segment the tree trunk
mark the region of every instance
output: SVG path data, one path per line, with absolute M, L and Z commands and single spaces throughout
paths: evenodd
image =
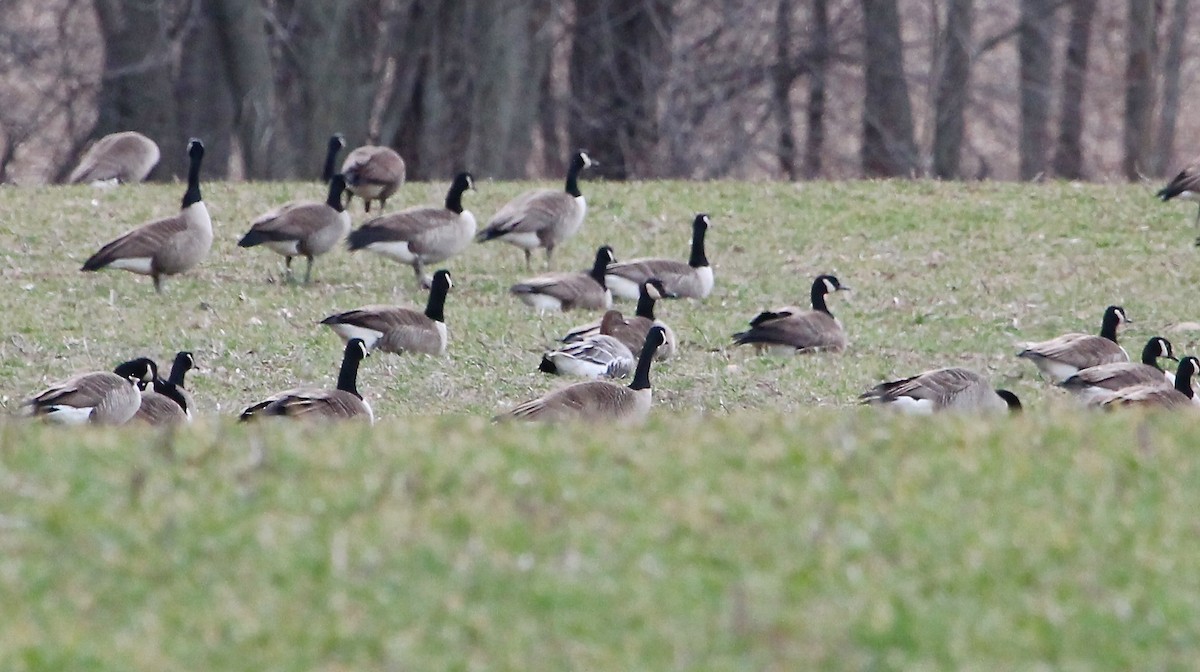
M 1188 12 L 1188 0 L 1176 0 L 1170 24 L 1167 49 L 1163 63 L 1163 87 L 1162 108 L 1155 146 L 1154 175 L 1165 175 L 1174 161 L 1174 142 L 1180 103 L 1181 89 L 1180 85 L 1181 71 L 1185 58 L 1184 49 L 1187 34 Z
M 569 69 L 570 88 L 573 104 L 569 114 L 568 133 L 573 147 L 587 148 L 600 163 L 596 170 L 599 175 L 613 179 L 627 179 L 642 174 L 653 174 L 653 153 L 657 143 L 656 104 L 673 23 L 673 0 L 577 0 Z
M 1154 0 L 1128 0 L 1127 63 L 1125 81 L 1125 102 L 1124 155 L 1122 166 L 1125 177 L 1131 181 L 1138 180 L 1140 172 L 1152 169 L 1149 163 L 1151 129 L 1154 104 L 1153 64 L 1154 60 L 1156 23 Z
M 950 0 L 942 44 L 939 73 L 935 97 L 935 124 L 933 146 L 933 170 L 936 177 L 943 179 L 955 179 L 960 177 L 961 148 L 964 132 L 964 118 L 966 105 L 969 98 L 970 60 L 973 19 L 973 0 Z
M 159 144 L 163 158 L 153 174 L 159 177 L 180 176 L 185 168 L 184 140 L 179 129 L 172 82 L 171 60 L 165 26 L 163 6 L 161 0 L 95 0 L 95 8 L 104 42 L 105 61 L 97 121 L 92 136 L 98 137 L 117 131 L 135 130 L 145 134 Z
M 816 179 L 822 174 L 822 154 L 824 143 L 824 115 L 826 99 L 826 79 L 830 54 L 831 30 L 829 15 L 828 0 L 812 0 L 812 45 L 808 68 L 809 82 L 808 101 L 806 115 L 805 173 L 806 179 Z
M 188 29 L 181 38 L 187 49 L 183 50 L 175 92 L 179 113 L 179 124 L 185 136 L 203 138 L 206 150 L 204 171 L 207 178 L 222 179 L 229 175 L 234 108 L 215 24 L 209 14 L 194 6 L 188 24 Z
M 273 136 L 278 129 L 274 99 L 274 73 L 267 40 L 265 16 L 260 0 L 208 0 L 206 4 L 216 27 L 234 102 L 236 129 L 247 179 L 267 179 L 288 174 L 287 166 L 278 166 L 271 152 Z
M 1048 125 L 1052 104 L 1051 92 L 1053 63 L 1054 13 L 1056 6 L 1051 0 L 1021 0 L 1018 36 L 1020 95 L 1019 175 L 1022 180 L 1034 179 L 1045 172 L 1048 141 Z
M 1084 124 L 1083 105 L 1089 56 L 1089 46 L 1092 22 L 1096 7 L 1096 0 L 1073 0 L 1067 47 L 1061 85 L 1061 111 L 1058 137 L 1053 166 L 1056 176 L 1075 180 L 1083 178 L 1082 161 L 1082 140 Z
M 861 156 L 863 174 L 868 177 L 910 176 L 917 170 L 918 158 L 914 139 L 911 106 L 903 64 L 903 52 L 898 11 L 896 0 L 862 0 L 864 20 L 864 34 L 866 61 L 865 76 L 866 91 L 863 115 L 863 138 Z
M 797 177 L 796 154 L 796 142 L 793 127 L 791 97 L 791 90 L 797 74 L 791 53 L 792 27 L 792 0 L 777 0 L 775 23 L 776 52 L 772 78 L 772 98 L 776 120 L 779 127 L 778 146 L 777 155 L 781 170 L 788 179 L 794 181 Z

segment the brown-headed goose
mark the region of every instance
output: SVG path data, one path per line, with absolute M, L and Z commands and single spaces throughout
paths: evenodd
M 672 259 L 658 258 L 635 259 L 610 265 L 607 271 L 607 284 L 616 298 L 638 299 L 641 284 L 651 277 L 661 280 L 666 297 L 705 299 L 712 290 L 714 281 L 713 271 L 705 254 L 705 235 L 710 223 L 708 214 L 697 214 L 692 225 L 692 237 L 690 257 L 686 263 Z
M 363 340 L 369 349 L 400 354 L 408 352 L 436 355 L 445 355 L 448 339 L 447 327 L 444 321 L 444 305 L 447 294 L 453 283 L 449 271 L 442 269 L 434 274 L 431 290 L 424 313 L 414 309 L 382 305 L 367 306 L 327 317 L 320 323 L 328 326 L 345 341 L 357 338 Z
M 1105 364 L 1129 361 L 1128 353 L 1117 343 L 1117 327 L 1128 322 L 1124 309 L 1119 306 L 1109 306 L 1105 311 L 1099 336 L 1077 333 L 1069 333 L 1047 341 L 1027 344 L 1017 357 L 1029 359 L 1044 373 L 1058 382 L 1064 381 L 1084 369 Z
M 580 230 L 586 213 L 586 201 L 578 186 L 578 178 L 581 171 L 595 164 L 584 150 L 575 154 L 570 163 L 564 191 L 542 189 L 525 192 L 507 203 L 495 214 L 484 229 L 477 234 L 476 240 L 482 242 L 501 240 L 524 250 L 527 271 L 531 267 L 531 251 L 539 247 L 546 249 L 546 260 L 549 267 L 554 249 Z
M 206 206 L 201 197 L 199 176 L 204 147 L 200 140 L 193 139 L 188 142 L 189 167 L 187 188 L 183 197 L 181 210 L 178 215 L 148 223 L 130 231 L 105 245 L 85 262 L 81 271 L 96 271 L 106 268 L 121 269 L 152 277 L 156 291 L 162 291 L 161 277 L 183 273 L 195 267 L 207 257 L 213 241 L 212 223 Z
M 346 345 L 336 388 L 332 390 L 313 388 L 296 388 L 279 393 L 244 409 L 239 419 L 243 421 L 269 416 L 288 417 L 319 421 L 335 421 L 357 419 L 365 419 L 372 424 L 374 419 L 372 409 L 357 389 L 357 377 L 359 365 L 362 359 L 368 356 L 368 350 L 363 340 L 355 338 L 350 340 Z
M 1133 406 L 1154 407 L 1170 409 L 1181 408 L 1193 408 L 1199 403 L 1192 387 L 1192 379 L 1200 370 L 1200 361 L 1195 357 L 1188 356 L 1180 361 L 1173 386 L 1166 386 L 1156 383 L 1136 385 L 1094 396 L 1090 403 L 1105 408 L 1112 408 L 1122 406 Z
M 99 187 L 115 186 L 119 184 L 137 183 L 143 181 L 160 160 L 160 151 L 158 145 L 145 135 L 131 130 L 107 135 L 95 142 L 82 157 L 79 164 L 69 175 L 68 182 L 73 184 L 86 183 Z
M 615 337 L 627 346 L 631 352 L 636 351 L 645 340 L 645 336 L 653 326 L 661 326 L 665 332 L 665 343 L 656 352 L 656 359 L 665 360 L 673 356 L 678 345 L 674 333 L 668 325 L 655 317 L 654 310 L 657 300 L 669 296 L 657 278 L 652 278 L 642 283 L 639 292 L 639 298 L 635 316 L 627 319 L 617 310 L 608 310 L 601 319 L 574 328 L 561 340 L 565 343 L 574 343 L 595 334 L 603 334 Z
M 238 242 L 239 247 L 247 248 L 261 245 L 285 257 L 286 274 L 291 278 L 291 265 L 293 257 L 303 256 L 307 261 L 304 283 L 310 283 L 314 257 L 327 253 L 345 237 L 351 228 L 350 216 L 343 205 L 342 197 L 346 184 L 340 173 L 330 180 L 326 202 L 296 201 L 285 204 L 260 216 L 253 221 L 251 228 Z
M 1200 157 L 1185 167 L 1162 189 L 1155 195 L 1165 202 L 1177 197 L 1183 200 L 1189 200 L 1200 204 Z M 1200 232 L 1200 209 L 1198 209 L 1195 225 Z M 1200 235 L 1196 240 L 1196 245 L 1200 246 Z
M 397 152 L 387 147 L 370 145 L 357 147 L 349 153 L 342 165 L 341 172 L 345 176 L 348 194 L 356 195 L 363 199 L 365 212 L 370 212 L 371 200 L 378 200 L 382 209 L 386 204 L 386 200 L 404 184 L 406 173 L 405 163 Z M 347 207 L 353 197 L 347 196 Z
M 912 377 L 881 383 L 860 396 L 863 403 L 884 405 L 911 414 L 925 415 L 943 411 L 984 412 L 1008 411 L 1019 412 L 1022 408 L 1018 397 L 1009 390 L 993 389 L 987 378 L 971 370 L 955 367 L 927 371 Z
M 654 350 L 664 342 L 664 331 L 656 326 L 649 332 L 642 348 L 632 382 L 627 386 L 605 381 L 590 381 L 578 383 L 557 390 L 537 399 L 521 404 L 494 419 L 499 420 L 511 419 L 535 421 L 578 421 L 622 424 L 642 422 L 648 416 L 652 403 L 652 395 L 649 375 L 650 367 L 654 359 Z
M 441 262 L 462 252 L 470 243 L 476 231 L 476 221 L 474 215 L 463 207 L 462 196 L 465 191 L 474 189 L 472 174 L 464 172 L 457 175 L 450 186 L 443 207 L 415 207 L 372 219 L 350 234 L 348 241 L 350 251 L 365 250 L 413 267 L 419 286 L 429 288 L 431 280 L 424 275 L 424 265 Z
M 1158 357 L 1176 360 L 1171 343 L 1165 338 L 1157 336 L 1148 340 L 1143 350 L 1140 363 L 1126 362 L 1109 363 L 1083 369 L 1058 384 L 1064 388 L 1073 392 L 1085 403 L 1090 403 L 1096 398 L 1105 398 L 1109 392 L 1138 385 L 1158 385 L 1169 388 L 1174 382 L 1174 375 L 1165 372 L 1158 365 Z
M 47 388 L 25 402 L 31 415 L 59 424 L 75 425 L 88 423 L 111 425 L 120 425 L 130 420 L 138 410 L 141 400 L 137 383 L 150 381 L 157 377 L 157 368 L 153 361 L 146 358 L 140 358 L 119 364 L 112 372 L 92 372 L 77 375 Z
M 611 294 L 605 285 L 605 268 L 616 259 L 612 249 L 608 245 L 600 247 L 597 251 L 592 269 L 587 273 L 549 273 L 526 280 L 511 287 L 509 292 L 515 295 L 523 302 L 541 312 L 552 311 L 566 311 L 574 309 L 601 310 L 610 308 L 612 304 Z
M 804 310 L 794 307 L 786 307 L 762 312 L 750 320 L 750 330 L 734 334 L 733 339 L 736 345 L 751 344 L 760 352 L 783 354 L 804 353 L 818 351 L 843 352 L 847 346 L 847 338 L 841 322 L 832 315 L 826 304 L 826 294 L 849 290 L 834 275 L 820 275 L 814 281 L 811 288 L 811 310 Z

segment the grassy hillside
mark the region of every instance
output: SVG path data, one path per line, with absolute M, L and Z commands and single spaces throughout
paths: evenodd
M 174 435 L 134 429 L 71 432 L 8 421 L 0 428 L 0 670 L 696 669 L 1185 668 L 1200 654 L 1200 554 L 1191 514 L 1200 500 L 1196 418 L 1083 414 L 1014 355 L 1014 344 L 1071 330 L 1096 331 L 1105 305 L 1121 303 L 1134 321 L 1123 340 L 1134 351 L 1154 333 L 1171 337 L 1179 354 L 1194 354 L 1200 327 L 1189 297 L 1199 281 L 1189 206 L 1159 205 L 1143 186 L 904 183 L 832 184 L 584 183 L 590 212 L 583 233 L 562 250 L 559 268 L 583 268 L 601 243 L 612 243 L 619 257 L 686 254 L 692 214 L 712 213 L 709 247 L 718 285 L 707 302 L 666 302 L 658 311 L 682 339 L 680 357 L 654 369 L 655 413 L 648 427 L 620 435 L 576 427 L 491 426 L 491 413 L 562 384 L 534 371 L 543 346 L 587 314 L 537 316 L 504 292 L 525 274 L 519 250 L 492 242 L 449 262 L 456 283 L 446 306 L 452 341 L 448 358 L 375 356 L 365 362 L 359 382 L 381 422 L 369 428 L 237 427 L 227 418 L 244 404 L 300 382 L 332 385 L 342 347 L 317 321 L 331 312 L 375 302 L 422 303 L 410 269 L 367 255 L 338 252 L 318 260 L 312 287 L 279 284 L 280 257 L 234 246 L 254 215 L 291 197 L 321 198 L 317 184 L 209 184 L 204 189 L 218 234 L 210 261 L 157 296 L 148 280 L 123 272 L 83 274 L 76 269 L 100 244 L 137 223 L 174 212 L 183 187 L 0 189 L 0 235 L 7 339 L 0 340 L 0 399 L 9 413 L 44 383 L 145 353 L 167 363 L 176 349 L 192 349 L 202 370 L 189 380 L 205 422 Z M 943 365 L 973 366 L 1022 396 L 1029 411 L 1022 418 L 908 420 L 853 407 L 857 394 L 881 379 Z M 764 306 L 805 302 L 813 275 L 832 271 L 855 290 L 830 301 L 853 342 L 846 355 L 764 360 L 729 346 L 729 335 Z M 483 183 L 465 201 L 482 220 L 527 184 Z M 440 201 L 446 184 L 407 186 L 391 207 Z

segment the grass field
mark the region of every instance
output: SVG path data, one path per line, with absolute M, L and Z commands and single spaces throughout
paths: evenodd
M 707 302 L 667 302 L 657 310 L 681 338 L 681 356 L 654 369 L 655 413 L 649 426 L 623 434 L 573 427 L 491 426 L 490 414 L 562 384 L 535 371 L 541 349 L 589 314 L 536 316 L 504 291 L 525 274 L 519 250 L 498 243 L 476 246 L 448 264 L 456 281 L 446 306 L 452 349 L 447 358 L 373 356 L 359 379 L 381 422 L 369 428 L 237 427 L 228 420 L 242 405 L 297 383 L 333 384 L 341 348 L 335 336 L 315 323 L 330 312 L 378 302 L 423 303 L 409 270 L 373 256 L 337 252 L 318 260 L 312 287 L 279 284 L 280 257 L 234 247 L 254 215 L 286 199 L 323 196 L 317 184 L 207 184 L 204 189 L 218 236 L 209 262 L 156 296 L 148 279 L 121 272 L 82 274 L 77 266 L 102 243 L 137 223 L 174 212 L 183 187 L 0 189 L 1 294 L 8 335 L 0 344 L 0 402 L 13 414 L 23 398 L 49 381 L 146 353 L 165 363 L 180 348 L 194 351 L 201 369 L 188 380 L 204 422 L 174 435 L 130 428 L 74 433 L 9 421 L 0 428 L 0 670 L 721 669 L 1165 669 L 1190 667 L 1200 652 L 1200 540 L 1192 514 L 1200 500 L 1196 418 L 1083 414 L 1014 355 L 1016 342 L 1097 329 L 1104 306 L 1119 302 L 1135 322 L 1123 335 L 1131 352 L 1156 333 L 1171 337 L 1179 354 L 1195 354 L 1200 327 L 1190 298 L 1199 280 L 1188 206 L 1161 205 L 1139 186 L 898 183 L 720 183 L 584 184 L 590 208 L 584 231 L 561 251 L 559 268 L 584 268 L 600 243 L 611 243 L 620 258 L 647 255 L 685 257 L 692 214 L 710 212 L 709 250 L 718 285 Z M 853 407 L 858 393 L 882 379 L 947 364 L 975 367 L 1021 395 L 1028 410 L 1021 418 L 908 420 Z M 763 360 L 729 346 L 729 336 L 762 307 L 806 301 L 812 277 L 830 271 L 855 290 L 830 301 L 852 338 L 846 355 Z M 465 201 L 482 220 L 527 184 L 483 182 Z M 442 183 L 408 185 L 390 207 L 441 200 Z

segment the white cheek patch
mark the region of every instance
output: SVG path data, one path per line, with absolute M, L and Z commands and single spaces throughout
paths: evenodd
M 825 279 L 824 282 L 827 292 L 830 293 L 834 292 L 838 289 L 834 285 L 829 279 Z

